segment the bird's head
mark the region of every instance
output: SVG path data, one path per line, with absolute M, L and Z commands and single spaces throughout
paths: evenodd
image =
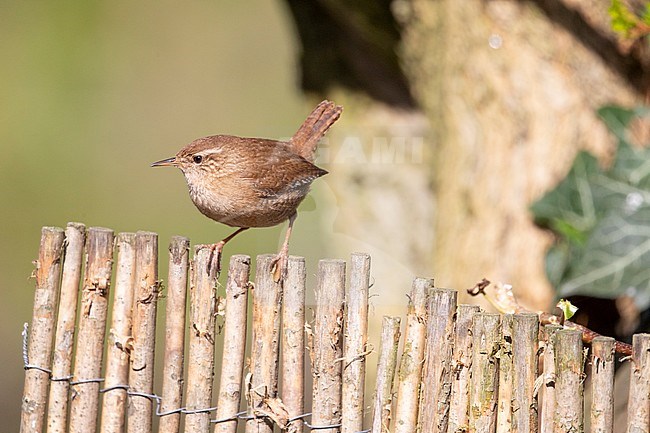
M 228 156 L 223 145 L 228 142 L 229 136 L 216 135 L 216 136 L 203 137 L 193 141 L 184 147 L 173 157 L 161 160 L 153 163 L 151 167 L 172 166 L 177 167 L 182 171 L 189 185 L 215 177 L 228 165 Z

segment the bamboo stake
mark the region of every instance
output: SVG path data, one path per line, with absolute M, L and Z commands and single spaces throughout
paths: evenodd
M 377 373 L 377 379 L 373 414 L 372 433 L 388 433 L 390 425 L 392 412 L 392 397 L 393 383 L 397 361 L 397 354 L 400 336 L 400 318 L 384 316 L 383 319 Z
M 599 336 L 592 341 L 591 372 L 592 398 L 591 417 L 591 433 L 608 433 L 613 431 L 614 393 L 615 353 L 615 339 L 610 337 Z
M 29 364 L 44 368 L 50 368 L 51 357 L 56 315 L 56 304 L 59 296 L 60 286 L 60 276 L 64 237 L 64 232 L 61 228 L 51 227 L 43 227 L 41 235 L 39 254 L 35 272 L 36 278 L 36 285 L 32 320 L 29 335 L 29 344 L 27 352 Z M 45 414 L 48 391 L 50 384 L 50 378 L 47 372 L 36 369 L 26 369 L 23 395 L 20 432 L 42 432 Z
M 248 293 L 250 286 L 250 268 L 251 260 L 249 256 L 241 255 L 233 255 L 230 259 L 226 290 L 224 337 L 222 363 L 216 416 L 217 420 L 231 417 L 239 411 L 241 395 L 246 343 Z M 231 421 L 215 424 L 215 433 L 235 433 L 237 429 L 237 419 Z
M 305 344 L 305 287 L 306 271 L 304 258 L 291 256 L 289 260 L 287 280 L 285 284 L 284 297 L 284 306 L 282 312 L 282 323 L 283 327 L 282 340 L 282 371 L 281 396 L 290 417 L 298 416 L 304 414 L 304 366 Z M 292 424 L 291 428 L 294 433 L 302 433 L 304 423 L 302 419 L 296 419 Z
M 534 386 L 537 375 L 537 356 L 539 323 L 537 313 L 519 313 L 514 315 L 513 328 L 513 342 L 512 346 L 514 371 L 513 372 L 512 431 L 516 433 L 536 433 L 538 429 L 537 397 L 534 391 Z
M 363 429 L 364 405 L 364 396 L 368 323 L 368 296 L 370 276 L 370 255 L 361 253 L 355 253 L 351 255 L 350 284 L 346 294 L 346 315 L 343 352 L 344 356 L 342 392 L 342 406 L 341 433 L 347 433 L 357 432 Z
M 81 278 L 83 254 L 85 241 L 85 225 L 78 223 L 68 223 L 65 232 L 65 257 L 63 265 L 61 288 L 58 310 L 57 323 L 52 364 L 52 378 L 58 378 L 68 377 L 71 373 L 77 306 L 79 287 Z M 48 433 L 66 433 L 68 419 L 67 417 L 70 385 L 68 380 L 51 381 L 48 408 L 48 414 L 47 429 Z
M 513 326 L 514 316 L 511 314 L 505 314 L 502 319 L 502 332 L 501 347 L 499 355 L 499 387 L 497 409 L 497 433 L 510 433 L 512 430 L 512 410 L 513 388 L 513 372 L 514 368 L 513 359 L 513 350 L 512 346 L 513 340 Z
M 444 289 L 436 289 L 432 291 L 429 301 L 427 321 L 427 342 L 425 362 L 422 399 L 420 409 L 420 424 L 422 432 L 441 433 L 447 432 L 449 404 L 451 389 L 451 360 L 453 351 L 454 317 L 456 311 L 457 295 L 456 291 Z
M 319 426 L 337 425 L 341 422 L 342 352 L 341 340 L 344 303 L 345 279 L 345 262 L 341 260 L 321 260 L 319 264 L 318 279 L 318 286 L 316 292 L 316 312 L 313 330 L 313 346 L 311 351 L 313 383 L 313 396 L 312 425 Z M 325 433 L 336 433 L 337 428 L 319 430 Z
M 543 327 L 544 336 L 543 365 L 543 379 L 541 413 L 540 427 L 541 433 L 552 433 L 554 428 L 554 417 L 556 400 L 555 397 L 555 354 L 554 349 L 555 333 L 563 327 L 556 325 L 547 325 Z
M 107 389 L 127 383 L 130 357 L 131 343 L 132 311 L 133 306 L 136 253 L 135 249 L 136 237 L 135 233 L 119 233 L 116 242 L 118 253 L 111 327 L 109 331 L 105 378 L 103 387 Z M 124 431 L 127 394 L 125 389 L 116 388 L 106 392 L 103 397 L 101 423 L 101 433 L 120 433 Z
M 500 315 L 496 313 L 479 313 L 473 316 L 472 335 L 472 354 L 470 395 L 469 432 L 490 433 L 494 431 L 496 424 L 496 412 L 498 389 L 498 357 L 500 338 Z
M 158 253 L 158 236 L 154 233 L 141 231 L 136 233 L 136 254 L 135 291 L 133 309 L 132 341 L 133 347 L 131 354 L 131 367 L 129 373 L 129 387 L 131 392 L 151 394 L 153 390 L 154 356 L 155 350 L 155 332 L 157 303 L 160 291 L 160 283 L 158 279 L 157 257 Z M 146 433 L 152 430 L 153 401 L 146 397 L 132 394 L 128 400 L 128 413 L 127 428 L 130 433 Z
M 450 433 L 457 432 L 469 431 L 469 403 L 470 381 L 470 369 L 473 363 L 472 340 L 472 323 L 474 315 L 480 312 L 480 307 L 475 305 L 458 305 L 456 323 L 454 342 L 454 349 L 452 363 L 452 384 L 450 404 L 449 425 L 448 430 Z
M 210 414 L 207 410 L 211 405 L 213 387 L 216 310 L 216 275 L 212 272 L 208 272 L 211 260 L 211 250 L 209 245 L 196 245 L 194 251 L 194 256 L 191 268 L 189 342 L 189 359 L 186 395 L 186 408 L 190 411 L 199 411 L 194 413 L 187 413 L 185 420 L 185 433 L 207 433 L 210 428 Z
M 163 414 L 173 411 L 181 407 L 182 403 L 183 380 L 184 370 L 183 366 L 184 358 L 186 308 L 188 269 L 190 239 L 179 236 L 172 236 L 170 244 L 166 304 L 165 325 L 166 329 L 165 336 L 165 345 L 162 388 L 162 396 L 160 410 Z M 172 413 L 161 416 L 158 431 L 160 433 L 177 433 L 180 428 L 181 413 Z
M 251 379 L 247 386 L 247 398 L 252 411 L 253 418 L 246 422 L 246 433 L 271 433 L 273 429 L 273 419 L 281 420 L 259 415 L 277 415 L 268 404 L 277 397 L 278 383 L 279 348 L 280 334 L 280 314 L 282 303 L 282 286 L 274 281 L 271 269 L 274 261 L 275 255 L 259 255 L 257 259 L 255 286 L 253 292 L 252 344 L 251 353 Z
M 556 405 L 554 421 L 554 429 L 555 433 L 568 432 L 584 432 L 583 417 L 583 388 L 582 384 L 583 374 L 583 354 L 582 335 L 580 331 L 566 329 L 557 331 L 555 341 L 556 401 L 562 403 Z
M 416 278 L 413 283 L 411 292 L 409 296 L 404 344 L 399 369 L 397 399 L 395 411 L 395 433 L 412 433 L 416 431 L 418 414 L 418 405 L 424 357 L 426 330 L 426 311 L 429 291 L 435 283 L 432 279 Z
M 650 334 L 637 334 L 633 336 L 633 348 L 628 405 L 628 427 L 627 431 L 630 433 L 646 433 L 650 431 Z
M 69 432 L 74 433 L 90 433 L 96 431 L 100 383 L 97 381 L 83 382 L 89 380 L 100 379 L 102 363 L 102 356 L 104 344 L 112 263 L 112 258 L 114 235 L 112 230 L 103 228 L 91 227 L 88 231 L 85 273 L 81 297 L 79 327 L 76 348 L 74 367 L 74 380 L 79 383 L 72 386 L 73 397 L 70 406 L 70 423 Z

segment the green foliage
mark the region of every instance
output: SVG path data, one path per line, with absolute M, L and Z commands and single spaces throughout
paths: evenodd
M 613 30 L 627 38 L 634 38 L 648 34 L 647 26 L 650 26 L 650 2 L 646 2 L 642 13 L 638 16 L 623 3 L 622 0 L 612 0 L 611 4 L 608 10 L 611 20 L 611 25 Z
M 577 312 L 578 308 L 569 301 L 564 299 L 562 299 L 557 303 L 557 307 L 561 309 L 563 313 L 565 319 L 569 320 Z
M 643 108 L 628 110 L 612 106 L 599 109 L 599 115 L 619 142 L 614 164 L 607 170 L 602 169 L 591 154 L 582 151 L 578 154 L 568 175 L 558 186 L 532 205 L 531 209 L 537 224 L 556 233 L 557 241 L 547 254 L 546 266 L 549 279 L 556 288 L 559 296 L 564 297 L 578 294 L 606 298 L 613 298 L 625 293 L 634 297 L 638 307 L 643 308 L 650 306 L 650 149 L 631 147 L 628 138 L 628 126 L 635 117 L 650 116 L 650 110 Z
M 611 20 L 612 29 L 617 32 L 626 35 L 636 26 L 638 18 L 623 4 L 621 0 L 613 0 L 608 10 Z

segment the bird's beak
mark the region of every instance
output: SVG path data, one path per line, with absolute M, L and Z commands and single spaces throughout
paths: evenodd
M 152 163 L 150 167 L 167 166 L 175 166 L 177 165 L 176 161 L 176 157 L 173 157 L 165 159 Z

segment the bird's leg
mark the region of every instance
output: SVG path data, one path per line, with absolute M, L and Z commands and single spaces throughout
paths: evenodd
M 211 253 L 210 254 L 208 269 L 208 273 L 212 273 L 212 269 L 216 269 L 217 276 L 219 275 L 221 268 L 221 259 L 222 251 L 226 243 L 233 239 L 237 235 L 242 232 L 248 229 L 248 227 L 242 227 L 237 230 L 219 242 L 210 246 Z
M 292 227 L 297 217 L 297 213 L 293 213 L 289 218 L 289 223 L 285 237 L 285 239 L 280 251 L 276 257 L 273 261 L 272 269 L 274 280 L 276 283 L 280 282 L 284 282 L 287 273 L 288 267 L 289 245 L 289 240 L 291 235 Z

